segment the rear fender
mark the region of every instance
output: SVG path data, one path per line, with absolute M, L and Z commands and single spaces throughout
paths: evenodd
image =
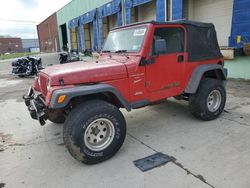
M 222 65 L 218 64 L 211 64 L 207 65 L 201 65 L 195 68 L 186 87 L 184 91 L 184 93 L 189 93 L 191 94 L 196 92 L 198 88 L 199 84 L 201 80 L 205 75 L 206 78 L 206 73 L 213 71 L 214 71 L 214 77 L 217 79 L 223 80 L 225 82 L 227 78 L 227 69 L 224 69 Z

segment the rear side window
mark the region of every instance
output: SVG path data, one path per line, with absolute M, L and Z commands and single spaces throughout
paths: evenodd
M 164 39 L 166 42 L 166 50 L 165 54 L 176 53 L 184 52 L 184 30 L 181 28 L 171 27 L 167 27 L 169 28 L 156 28 L 155 32 L 154 33 L 153 44 L 152 49 L 152 53 L 155 54 L 154 50 L 154 46 L 155 40 L 160 39 Z

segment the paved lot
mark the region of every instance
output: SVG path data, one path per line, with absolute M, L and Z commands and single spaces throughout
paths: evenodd
M 163 103 L 136 110 L 129 113 L 123 111 L 126 118 L 128 133 L 124 144 L 120 150 L 111 160 L 95 165 L 85 165 L 78 162 L 71 157 L 65 148 L 62 139 L 62 125 L 50 123 L 43 127 L 39 126 L 37 122 L 32 120 L 21 99 L 22 95 L 33 82 L 33 78 L 20 79 L 9 74 L 10 70 L 9 62 L 0 62 L 0 151 L 0 187 L 120 187 L 140 187 L 201 188 L 206 187 L 249 188 L 250 180 L 250 82 L 229 81 L 227 87 L 228 93 L 226 110 L 218 120 L 206 122 L 197 120 L 189 113 L 187 102 L 170 99 Z M 133 161 L 155 153 L 157 150 L 174 157 L 176 160 L 158 168 L 143 173 L 133 165 Z M 42 56 L 45 65 L 57 61 L 58 56 L 54 54 Z

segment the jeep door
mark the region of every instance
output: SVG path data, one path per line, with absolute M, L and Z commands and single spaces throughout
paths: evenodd
M 151 57 L 153 64 L 146 64 L 146 89 L 151 93 L 156 93 L 161 95 L 164 93 L 163 97 L 176 95 L 180 93 L 182 89 L 182 81 L 185 67 L 185 63 L 187 58 L 187 54 L 185 52 L 185 31 L 184 27 L 178 26 L 174 26 L 159 25 L 155 26 L 154 33 L 151 46 L 150 59 Z M 157 54 L 155 50 L 156 40 L 160 40 L 165 40 L 166 49 L 162 52 Z

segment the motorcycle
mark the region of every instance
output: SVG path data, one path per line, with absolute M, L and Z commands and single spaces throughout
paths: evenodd
M 79 55 L 75 52 L 70 52 L 72 53 L 68 52 L 63 52 L 59 54 L 60 57 L 59 58 L 60 64 L 68 63 L 73 62 L 81 60 L 80 59 Z
M 26 57 L 20 58 L 12 62 L 12 74 L 14 75 L 18 75 L 20 77 L 30 76 L 37 75 L 41 69 L 43 69 L 42 65 L 42 61 L 40 57 L 31 57 L 30 56 Z
M 77 61 L 81 61 L 79 60 L 81 59 L 79 53 L 76 51 L 72 51 L 70 52 L 63 52 L 59 54 L 60 57 L 59 58 L 60 64 L 68 63 Z M 82 52 L 83 54 L 83 56 L 90 56 L 91 58 L 92 54 L 92 50 L 91 49 L 87 49 Z

